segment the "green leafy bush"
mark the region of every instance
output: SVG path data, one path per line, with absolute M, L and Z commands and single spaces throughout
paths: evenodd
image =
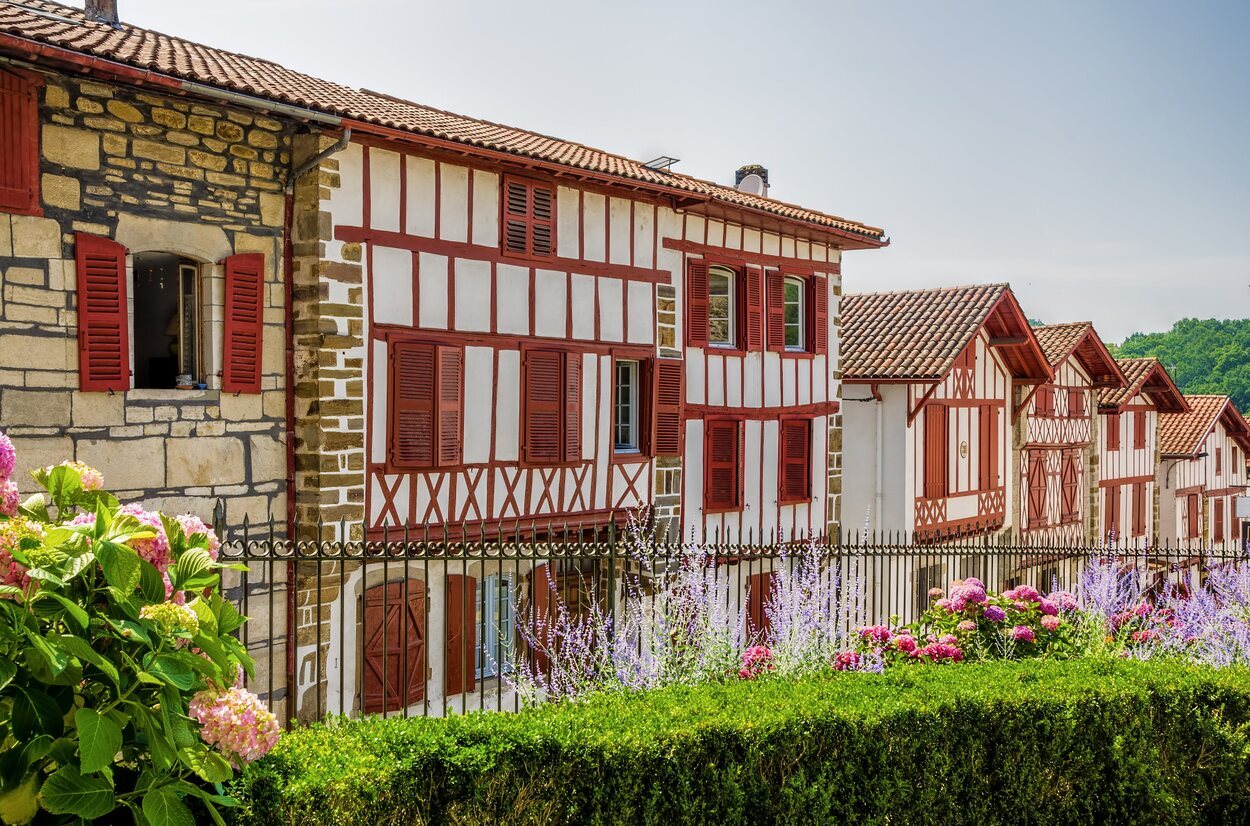
M 231 687 L 253 664 L 234 634 L 245 620 L 220 593 L 219 541 L 197 517 L 172 518 L 120 503 L 103 489 L 99 473 L 78 463 L 66 463 L 34 474 L 47 492 L 16 506 L 12 444 L 0 433 L 0 678 L 0 820 L 7 824 L 77 822 L 110 816 L 141 824 L 191 824 L 198 820 L 223 822 L 217 807 L 234 803 L 220 791 L 239 764 L 262 753 L 277 736 L 276 722 L 251 696 Z M 244 722 L 236 714 L 241 710 L 252 715 Z
M 434 823 L 965 823 L 1243 822 L 1249 812 L 1250 674 L 1242 669 L 1196 669 L 1174 663 L 1100 660 L 1034 661 L 967 664 L 958 668 L 898 669 L 879 674 L 843 673 L 792 680 L 774 677 L 631 694 L 615 693 L 513 714 L 479 714 L 452 718 L 331 722 L 289 734 L 268 757 L 248 767 L 237 786 L 243 820 L 259 824 Z

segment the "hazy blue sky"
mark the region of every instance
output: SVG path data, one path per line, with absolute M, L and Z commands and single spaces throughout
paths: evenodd
M 310 73 L 645 159 L 661 154 L 680 157 L 680 171 L 729 183 L 737 165 L 758 161 L 771 169 L 773 196 L 887 228 L 894 242 L 885 250 L 847 254 L 843 269 L 847 290 L 857 291 L 1004 280 L 1012 282 L 1028 314 L 1050 322 L 1091 319 L 1110 341 L 1139 329 L 1164 329 L 1180 316 L 1250 317 L 1250 2 L 1223 2 L 770 2 L 455 2 L 287 0 L 119 0 L 125 20 L 279 62 Z

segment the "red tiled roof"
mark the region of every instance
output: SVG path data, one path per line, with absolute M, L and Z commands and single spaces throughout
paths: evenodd
M 1243 448 L 1250 449 L 1250 427 L 1227 395 L 1185 395 L 1185 399 L 1191 410 L 1187 413 L 1168 413 L 1160 415 L 1159 428 L 1160 453 L 1165 456 L 1192 456 L 1200 447 L 1203 440 L 1219 420 Z
M 995 284 L 921 290 L 844 295 L 841 304 L 841 357 L 844 381 L 902 379 L 930 382 L 942 378 L 982 326 L 993 323 L 992 335 L 1009 335 L 1023 339 L 1019 344 L 1003 346 L 1004 357 L 1018 378 L 1050 379 L 1050 372 L 1044 356 L 1007 284 Z
M 82 10 L 46 0 L 5 0 L 0 3 L 0 33 L 175 78 L 325 113 L 350 120 L 646 183 L 809 224 L 856 237 L 862 245 L 875 247 L 887 243 L 882 229 L 675 173 L 653 169 L 638 161 L 568 141 L 457 114 L 328 81 L 285 68 L 277 63 L 222 50 L 124 23 L 117 28 L 87 20 Z
M 1092 379 L 1096 387 L 1121 386 L 1125 379 L 1112 356 L 1090 322 L 1080 322 L 1039 326 L 1033 330 L 1052 368 L 1058 368 L 1062 362 L 1074 355 Z
M 1158 359 L 1151 357 L 1116 359 L 1117 363 L 1126 379 L 1123 386 L 1105 388 L 1099 391 L 1099 408 L 1115 409 L 1127 403 L 1140 392 L 1148 395 L 1161 412 L 1182 413 L 1188 410 L 1186 400 Z

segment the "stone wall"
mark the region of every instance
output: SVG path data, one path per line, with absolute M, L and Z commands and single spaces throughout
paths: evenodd
M 102 470 L 109 488 L 125 499 L 143 499 L 149 506 L 210 517 L 216 498 L 225 497 L 227 523 L 285 523 L 284 293 L 281 268 L 285 178 L 290 164 L 291 126 L 264 116 L 50 73 L 41 92 L 40 123 L 42 216 L 0 215 L 0 424 L 13 438 L 19 453 L 19 479 L 32 468 L 75 457 Z M 173 253 L 198 263 L 201 322 L 198 326 L 207 390 L 144 389 L 115 394 L 79 391 L 77 308 L 74 234 L 78 231 L 109 237 L 127 247 L 133 303 L 133 254 L 141 252 Z M 262 394 L 235 395 L 220 393 L 225 276 L 219 262 L 230 254 L 258 251 L 266 260 Z

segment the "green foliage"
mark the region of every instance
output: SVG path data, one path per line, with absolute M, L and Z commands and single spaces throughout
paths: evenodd
M 267 758 L 249 766 L 237 784 L 241 821 L 260 824 L 437 823 L 717 824 L 887 822 L 897 824 L 1243 822 L 1250 813 L 1250 672 L 1235 668 L 1217 671 L 1163 662 L 1086 659 L 980 663 L 951 668 L 890 669 L 881 674 L 835 673 L 793 680 L 775 677 L 630 694 L 612 693 L 513 714 L 476 714 L 446 719 L 401 719 L 331 722 L 289 734 Z
M 1111 348 L 1118 357 L 1157 357 L 1183 392 L 1189 394 L 1228 394 L 1243 413 L 1250 410 L 1250 319 L 1226 320 L 1186 318 L 1176 322 L 1170 331 L 1158 333 L 1135 333 L 1122 344 Z
M 233 803 L 211 786 L 230 779 L 232 768 L 200 739 L 198 725 L 188 715 L 188 702 L 196 691 L 233 684 L 240 669 L 251 670 L 252 662 L 233 633 L 243 621 L 219 592 L 221 563 L 214 561 L 208 535 L 186 533 L 178 522 L 124 509 L 106 492 L 84 489 L 84 472 L 99 475 L 87 468 L 64 465 L 35 474 L 49 498 L 32 497 L 13 518 L 0 517 L 0 559 L 6 584 L 0 586 L 0 822 L 8 824 L 74 822 L 116 815 L 144 826 L 195 823 L 189 800 L 203 818 L 222 821 L 216 807 Z M 172 592 L 185 594 L 185 606 L 169 600 L 165 576 Z

